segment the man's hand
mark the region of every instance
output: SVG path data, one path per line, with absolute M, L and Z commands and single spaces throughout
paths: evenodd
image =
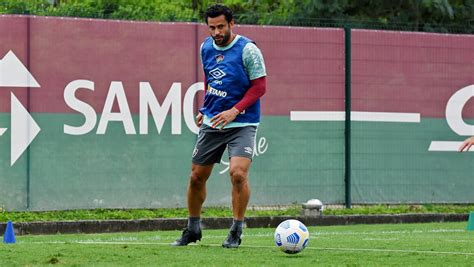
M 234 120 L 240 112 L 239 110 L 234 107 L 230 109 L 222 112 L 216 115 L 212 118 L 211 119 L 212 127 L 215 128 L 219 128 L 221 129 L 226 125 Z
M 196 123 L 198 127 L 201 127 L 203 120 L 203 114 L 199 112 L 195 119 Z
M 459 152 L 468 151 L 469 151 L 469 150 L 474 144 L 474 136 L 469 138 L 468 138 L 463 142 L 459 148 Z

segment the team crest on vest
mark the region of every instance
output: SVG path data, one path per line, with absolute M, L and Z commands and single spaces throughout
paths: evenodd
M 224 55 L 220 54 L 219 54 L 215 56 L 216 62 L 219 63 L 223 61 L 224 59 Z

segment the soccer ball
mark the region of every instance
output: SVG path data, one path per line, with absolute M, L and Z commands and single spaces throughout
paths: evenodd
M 274 237 L 275 243 L 283 252 L 290 254 L 295 254 L 300 252 L 307 246 L 309 239 L 309 232 L 305 225 L 299 221 L 294 219 L 286 220 L 279 224 L 275 231 Z

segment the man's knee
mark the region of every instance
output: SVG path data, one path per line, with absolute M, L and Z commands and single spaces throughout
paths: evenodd
M 208 178 L 201 174 L 200 174 L 197 172 L 191 172 L 189 179 L 189 183 L 192 188 L 200 188 L 205 185 L 207 179 Z
M 237 167 L 233 167 L 235 168 L 231 168 L 230 173 L 232 184 L 235 186 L 240 187 L 247 183 L 248 179 L 248 173 L 243 168 Z

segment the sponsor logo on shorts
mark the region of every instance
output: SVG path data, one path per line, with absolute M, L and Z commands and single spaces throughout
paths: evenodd
M 250 147 L 245 147 L 244 149 L 245 153 L 252 154 L 253 154 L 253 149 Z
M 192 158 L 193 158 L 197 155 L 198 151 L 197 147 L 196 149 L 195 147 L 193 151 Z

